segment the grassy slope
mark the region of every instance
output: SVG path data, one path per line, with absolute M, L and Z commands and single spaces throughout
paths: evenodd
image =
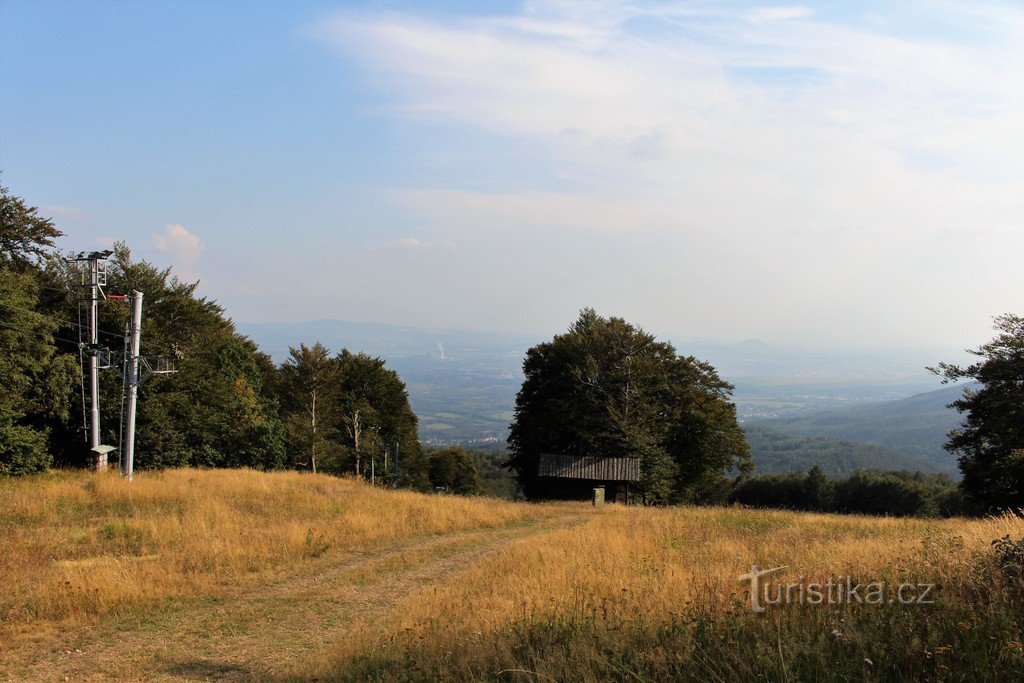
M 609 678 L 794 679 L 926 677 L 1009 678 L 1024 673 L 1020 632 L 1021 605 L 992 563 L 991 539 L 1024 535 L 1024 519 L 1013 516 L 986 520 L 898 520 L 726 509 L 593 508 L 576 504 L 538 506 L 375 490 L 356 482 L 319 476 L 228 471 L 176 471 L 141 475 L 132 486 L 112 476 L 64 474 L 0 483 L 0 579 L 6 587 L 0 606 L 0 676 L 49 679 L 95 674 L 131 678 L 203 679 L 208 678 L 446 679 L 555 680 Z M 940 582 L 938 605 L 774 608 L 762 616 L 748 612 L 737 576 L 754 565 L 788 565 L 786 580 L 853 574 L 859 580 Z
M 133 620 L 189 601 L 214 599 L 301 576 L 326 558 L 348 558 L 385 551 L 398 545 L 478 529 L 500 529 L 541 520 L 554 514 L 558 506 L 536 507 L 478 499 L 449 499 L 376 489 L 356 481 L 323 476 L 231 470 L 142 472 L 131 485 L 114 474 L 54 473 L 29 479 L 0 479 L 0 577 L 0 643 L 37 629 L 75 630 L 106 618 Z

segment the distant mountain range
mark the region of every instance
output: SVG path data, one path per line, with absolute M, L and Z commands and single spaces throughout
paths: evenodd
M 804 469 L 820 463 L 830 474 L 841 475 L 860 467 L 870 467 L 955 472 L 955 460 L 940 448 L 947 432 L 957 423 L 957 415 L 945 407 L 961 389 L 953 386 L 922 394 L 939 383 L 922 368 L 931 359 L 925 354 L 910 352 L 835 354 L 780 351 L 757 339 L 733 343 L 690 341 L 675 344 L 680 352 L 710 361 L 724 378 L 734 383 L 738 414 L 745 424 L 759 473 Z M 503 446 L 517 393 L 522 381 L 521 363 L 527 349 L 542 340 L 519 335 L 419 328 L 373 323 L 321 320 L 301 323 L 240 323 L 236 326 L 280 362 L 287 356 L 289 346 L 320 341 L 335 352 L 345 348 L 380 356 L 405 380 L 413 409 L 419 417 L 421 438 L 428 443 Z

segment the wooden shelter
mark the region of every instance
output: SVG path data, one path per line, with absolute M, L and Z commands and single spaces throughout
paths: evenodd
M 558 494 L 551 497 L 574 499 L 585 499 L 591 496 L 595 487 L 603 486 L 606 491 L 606 500 L 626 504 L 628 500 L 628 483 L 639 481 L 640 476 L 639 459 L 627 457 L 609 457 L 542 454 L 539 461 L 538 476 L 549 479 L 550 483 L 546 488 Z

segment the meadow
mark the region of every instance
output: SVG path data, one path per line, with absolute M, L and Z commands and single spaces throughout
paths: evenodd
M 1020 680 L 1024 675 L 1024 587 L 1020 570 L 1024 517 L 1011 515 L 975 520 L 892 519 L 723 508 L 645 508 L 564 503 L 539 505 L 383 490 L 358 481 L 318 475 L 230 470 L 143 472 L 131 484 L 113 475 L 59 472 L 0 483 L 0 675 L 15 679 L 102 677 L 127 679 L 342 680 Z M 804 586 L 838 577 L 893 586 L 934 584 L 927 604 L 768 604 L 762 614 L 751 610 L 748 585 L 738 579 L 754 565 L 785 568 L 770 580 Z

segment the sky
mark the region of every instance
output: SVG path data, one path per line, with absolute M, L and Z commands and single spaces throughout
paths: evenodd
M 1024 312 L 1024 5 L 1014 2 L 747 3 L 673 2 L 330 3 L 324 2 L 63 2 L 0 0 L 0 182 L 56 221 L 66 250 L 99 248 L 124 240 L 137 255 L 193 280 L 240 322 L 294 322 L 325 318 L 546 335 L 565 329 L 585 305 L 674 339 L 759 340 L 821 349 L 903 347 L 958 351 L 989 340 L 993 315 Z

